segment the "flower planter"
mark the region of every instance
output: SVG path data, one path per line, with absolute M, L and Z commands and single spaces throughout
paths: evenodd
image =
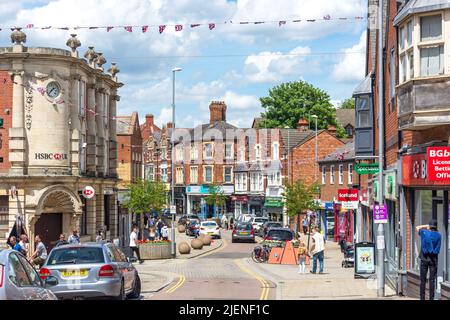
M 171 252 L 172 243 L 170 242 L 156 242 L 154 243 L 149 242 L 145 243 L 142 243 L 138 245 L 140 252 L 141 259 L 145 260 L 168 259 L 173 258 L 173 256 Z

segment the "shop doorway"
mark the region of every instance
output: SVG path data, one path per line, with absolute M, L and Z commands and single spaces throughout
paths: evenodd
M 41 237 L 41 239 L 46 247 L 48 252 L 55 246 L 56 242 L 59 238 L 59 236 L 62 232 L 62 213 L 42 213 L 35 225 L 35 235 L 39 234 Z
M 440 252 L 438 259 L 437 281 L 436 292 L 435 297 L 440 300 L 440 295 L 441 291 L 440 288 L 440 284 L 445 281 L 446 259 L 446 243 L 445 239 L 447 219 L 447 210 L 444 210 L 444 193 L 441 189 L 440 191 L 433 191 L 432 196 L 432 217 L 437 220 L 438 226 L 438 230 L 442 237 Z

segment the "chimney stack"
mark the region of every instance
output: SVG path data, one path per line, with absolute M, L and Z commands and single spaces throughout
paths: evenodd
M 168 122 L 167 125 L 167 129 L 169 129 L 173 128 L 173 123 L 172 122 Z
M 210 112 L 210 124 L 214 124 L 215 122 L 222 121 L 226 121 L 226 113 L 227 107 L 224 101 L 212 101 L 209 106 Z
M 297 130 L 301 131 L 299 132 L 304 132 L 309 131 L 309 123 L 306 119 L 302 118 L 298 121 L 297 128 Z
M 327 129 L 327 130 L 331 135 L 336 136 L 336 132 L 337 130 L 335 125 L 329 125 Z
M 153 114 L 147 114 L 146 116 L 146 120 L 145 122 L 147 126 L 152 127 L 153 127 L 154 123 L 154 118 Z

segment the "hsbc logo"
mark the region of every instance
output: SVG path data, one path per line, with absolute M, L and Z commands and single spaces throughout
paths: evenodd
M 58 160 L 56 161 L 66 160 L 68 159 L 67 154 L 59 153 L 35 153 L 35 160 Z
M 427 176 L 427 161 L 425 160 L 420 160 L 422 161 L 417 160 L 415 161 L 414 161 L 412 169 L 413 169 L 413 174 L 414 178 L 419 179 L 425 179 Z

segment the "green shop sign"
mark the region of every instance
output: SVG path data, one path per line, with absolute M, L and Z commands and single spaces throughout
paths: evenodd
M 266 200 L 264 204 L 265 207 L 283 207 L 283 205 L 282 198 L 278 197 L 271 197 L 273 198 L 266 197 Z
M 379 165 L 378 163 L 374 163 L 372 164 L 358 164 L 355 166 L 355 170 L 357 174 L 363 175 L 368 174 L 377 174 L 379 171 Z

